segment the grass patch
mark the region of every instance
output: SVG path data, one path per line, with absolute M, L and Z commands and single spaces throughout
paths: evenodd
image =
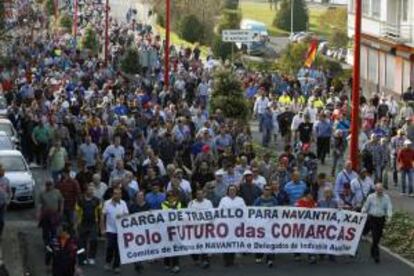
M 241 1 L 240 5 L 242 13 L 243 19 L 250 19 L 259 21 L 265 23 L 271 36 L 287 36 L 291 33 L 288 31 L 282 30 L 272 25 L 276 13 L 275 9 L 271 10 L 269 4 L 265 2 L 248 0 L 249 1 Z M 308 5 L 309 13 L 309 31 L 326 38 L 327 38 L 332 30 L 324 28 L 319 24 L 319 17 L 327 10 L 327 6 L 312 6 Z
M 170 43 L 175 45 L 178 49 L 179 48 L 182 46 L 187 47 L 194 48 L 194 44 L 180 38 L 175 32 L 171 32 L 170 35 Z M 202 58 L 206 58 L 209 52 L 209 47 L 204 45 L 200 45 L 201 56 Z M 163 40 L 165 37 L 165 28 L 162 27 L 158 25 L 156 27 L 157 34 L 158 32 Z

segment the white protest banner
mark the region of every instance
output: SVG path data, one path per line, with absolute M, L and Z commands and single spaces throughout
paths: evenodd
M 143 212 L 127 216 L 117 220 L 118 238 L 121 260 L 123 264 L 164 257 L 206 253 L 228 253 L 235 252 L 258 253 L 305 253 L 343 255 L 354 255 L 357 249 L 360 238 L 366 219 L 366 215 L 349 211 L 330 209 L 311 209 L 291 207 L 283 207 L 265 208 L 249 207 L 244 209 L 217 209 L 201 210 L 183 209 L 179 210 Z
M 241 43 L 250 42 L 254 41 L 254 36 L 255 36 L 254 32 L 253 32 L 249 30 L 223 30 L 222 33 L 222 38 L 223 42 L 230 42 Z

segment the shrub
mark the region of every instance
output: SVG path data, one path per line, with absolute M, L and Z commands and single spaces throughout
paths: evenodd
M 165 28 L 165 18 L 163 14 L 159 13 L 158 13 L 156 18 L 156 22 L 158 26 L 159 25 L 164 28 Z
M 121 68 L 124 73 L 131 74 L 137 74 L 141 72 L 141 68 L 139 60 L 139 53 L 137 49 L 132 47 L 131 46 L 126 52 L 122 58 L 120 62 L 121 62 Z
M 218 109 L 222 110 L 225 117 L 235 119 L 241 120 L 246 122 L 248 120 L 250 111 L 248 103 L 243 94 L 242 84 L 235 74 L 229 70 L 225 69 L 219 69 L 214 76 L 214 86 L 212 95 L 210 103 L 210 108 L 212 112 Z
M 181 38 L 192 43 L 203 41 L 204 37 L 204 32 L 205 28 L 200 20 L 194 15 L 186 15 L 180 20 L 178 28 L 178 34 L 179 34 Z
M 329 37 L 329 46 L 335 48 L 346 48 L 348 44 L 349 39 L 346 31 L 340 30 L 333 30 Z
M 296 75 L 300 68 L 304 66 L 306 55 L 309 48 L 309 43 L 296 43 L 294 44 L 289 44 L 287 48 L 283 51 L 278 61 L 278 66 L 283 73 L 292 75 Z
M 398 254 L 413 261 L 414 261 L 414 221 L 412 217 L 406 213 L 397 212 L 393 216 L 390 222 L 386 226 L 384 231 L 383 240 L 384 245 L 388 247 L 393 251 Z
M 240 11 L 236 10 L 228 10 L 228 9 L 223 11 L 218 24 L 217 30 L 218 34 L 222 35 L 221 34 L 222 30 L 227 29 L 238 29 L 240 28 L 240 24 L 242 17 Z
M 291 27 L 291 7 L 292 1 L 294 2 L 294 11 L 293 30 L 294 32 L 307 30 L 308 23 L 309 19 L 308 10 L 305 2 L 302 0 L 284 0 L 281 4 L 279 9 L 276 14 L 273 24 L 274 26 L 284 30 L 290 31 Z
M 231 57 L 232 49 L 232 43 L 227 42 L 223 42 L 222 39 L 221 35 L 215 35 L 213 40 L 212 47 L 212 51 L 214 56 L 223 60 L 225 60 Z

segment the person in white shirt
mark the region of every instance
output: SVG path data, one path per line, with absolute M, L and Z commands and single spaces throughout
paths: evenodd
M 198 188 L 196 192 L 196 198 L 189 203 L 188 206 L 189 209 L 202 210 L 204 210 L 213 209 L 213 205 L 211 201 L 207 199 L 203 198 L 205 197 L 204 191 L 202 188 Z M 205 269 L 209 267 L 210 265 L 209 258 L 207 254 L 203 254 L 199 255 L 192 255 L 192 258 L 197 265 L 201 256 L 201 267 Z
M 257 167 L 252 167 L 253 179 L 253 183 L 261 189 L 259 190 L 263 190 L 264 186 L 267 184 L 266 178 L 259 174 L 259 168 Z
M 259 95 L 256 100 L 254 104 L 254 110 L 253 108 L 254 114 L 259 121 L 259 130 L 261 133 L 262 129 L 261 116 L 265 113 L 266 109 L 269 105 L 270 101 L 269 100 L 265 95 L 263 90 L 260 90 Z
M 120 258 L 119 253 L 117 236 L 118 230 L 116 224 L 116 220 L 125 215 L 129 214 L 126 202 L 121 199 L 122 195 L 122 192 L 120 188 L 114 188 L 112 198 L 108 200 L 104 203 L 103 208 L 101 222 L 101 227 L 102 233 L 106 233 L 107 245 L 105 270 L 110 270 L 112 265 L 113 271 L 116 273 L 120 273 Z
M 101 200 L 103 200 L 103 196 L 108 188 L 108 186 L 103 182 L 101 182 L 101 177 L 99 173 L 97 173 L 93 175 L 92 179 L 92 183 L 95 189 L 94 194 L 94 196 L 100 199 Z
M 371 256 L 377 264 L 380 262 L 380 256 L 379 243 L 383 233 L 383 229 L 386 222 L 390 220 L 392 216 L 392 206 L 390 198 L 387 194 L 384 194 L 383 185 L 379 183 L 375 185 L 375 193 L 370 194 L 367 199 L 362 209 L 362 213 L 368 214 L 366 224 L 363 232 L 363 236 L 371 232 L 372 234 Z
M 292 133 L 296 133 L 297 130 L 300 124 L 304 122 L 304 119 L 303 112 L 301 111 L 293 117 L 291 125 L 291 129 Z
M 244 201 L 241 197 L 237 196 L 237 187 L 234 185 L 230 185 L 227 191 L 227 195 L 221 199 L 218 207 L 219 209 L 230 208 L 244 208 L 247 206 L 246 205 Z M 225 253 L 223 254 L 224 264 L 226 267 L 235 265 L 234 264 L 235 254 L 233 253 Z
M 352 192 L 355 196 L 355 199 L 357 203 L 357 210 L 362 208 L 363 205 L 370 193 L 371 194 L 374 190 L 374 183 L 372 179 L 369 175 L 366 169 L 362 169 L 358 177 L 354 178 L 351 182 L 351 188 Z

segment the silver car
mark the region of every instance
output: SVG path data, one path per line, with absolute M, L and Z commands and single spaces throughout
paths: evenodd
M 7 117 L 8 111 L 7 101 L 6 100 L 4 96 L 0 96 L 0 117 Z
M 16 147 L 15 142 L 14 144 L 12 140 L 4 131 L 0 131 L 0 150 L 12 150 L 16 149 Z
M 1 118 L 0 119 L 0 131 L 4 131 L 11 139 L 15 144 L 17 146 L 19 145 L 20 141 L 18 134 L 13 125 L 9 119 Z
M 0 163 L 3 167 L 5 171 L 5 176 L 9 179 L 12 192 L 12 196 L 11 203 L 16 204 L 34 204 L 35 181 L 28 165 L 20 151 L 14 150 L 0 150 Z

